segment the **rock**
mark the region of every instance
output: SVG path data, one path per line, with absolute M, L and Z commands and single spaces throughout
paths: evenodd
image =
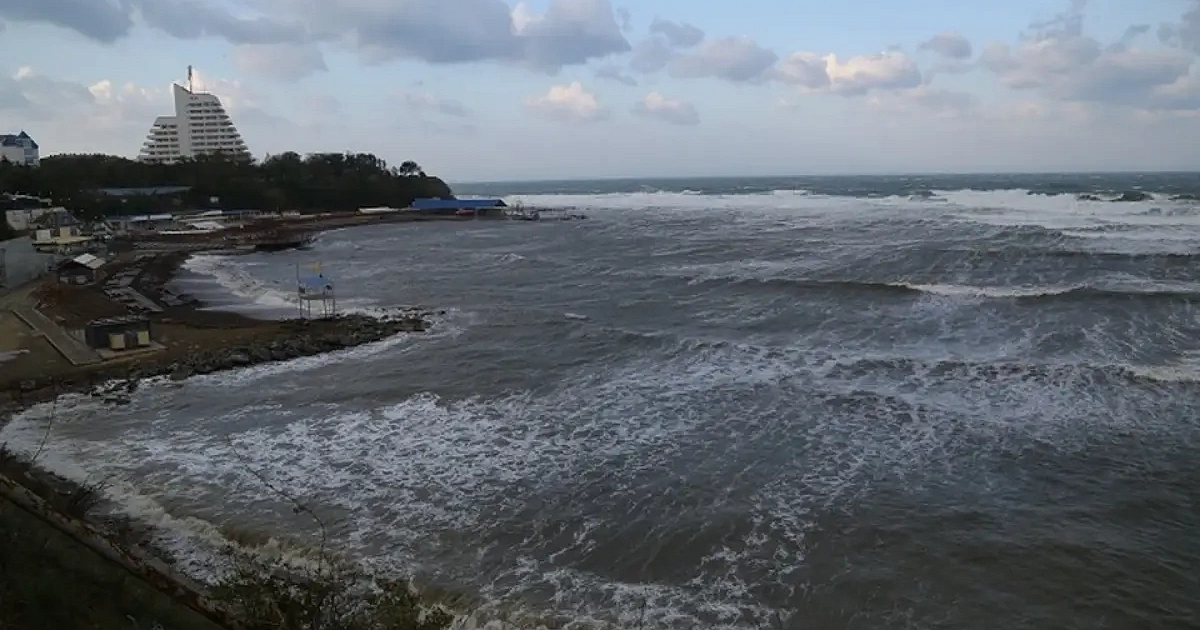
M 1103 201 L 1098 197 L 1091 194 L 1081 194 L 1077 196 L 1077 200 L 1082 201 Z
M 171 370 L 169 378 L 173 381 L 181 381 L 186 379 L 193 375 L 194 371 L 191 367 L 184 365 L 180 365 Z
M 1115 202 L 1138 202 L 1153 199 L 1150 195 L 1141 191 L 1129 191 L 1124 193 L 1119 197 L 1113 200 Z
M 251 357 L 247 354 L 243 352 L 236 352 L 229 355 L 227 361 L 234 366 L 246 366 L 252 363 Z

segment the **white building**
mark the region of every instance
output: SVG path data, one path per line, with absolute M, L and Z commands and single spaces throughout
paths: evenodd
M 227 155 L 250 156 L 246 145 L 217 96 L 191 89 L 191 68 L 189 67 L 189 87 L 173 84 L 175 112 L 174 116 L 160 116 L 155 120 L 139 155 L 139 160 L 150 162 L 170 162 L 219 152 Z
M 16 134 L 0 134 L 0 160 L 5 160 L 12 163 L 27 166 L 35 166 L 40 163 L 39 146 L 24 130 Z

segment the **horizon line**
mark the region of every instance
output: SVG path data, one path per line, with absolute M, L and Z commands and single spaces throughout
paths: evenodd
M 528 183 L 556 183 L 614 181 L 641 181 L 648 180 L 671 181 L 758 179 L 780 179 L 878 177 L 961 177 L 984 176 L 1102 176 L 1125 175 L 1193 175 L 1200 176 L 1200 170 L 1082 170 L 1078 171 L 1065 170 L 1061 171 L 994 171 L 954 172 L 950 171 L 908 172 L 875 172 L 853 173 L 801 174 L 739 175 L 611 176 L 529 179 L 459 180 L 454 181 L 446 179 L 447 184 L 460 185 L 509 184 Z

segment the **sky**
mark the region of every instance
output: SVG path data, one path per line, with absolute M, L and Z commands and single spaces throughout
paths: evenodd
M 665 0 L 51 0 L 0 1 L 0 133 L 29 132 L 44 154 L 97 152 L 135 157 L 156 115 L 171 115 L 170 87 L 194 67 L 197 87 L 219 95 L 256 158 L 284 151 L 371 151 L 394 164 L 408 159 L 451 182 L 596 178 L 895 173 L 1198 170 L 1200 155 L 1200 0 L 841 0 L 740 0 L 736 2 Z

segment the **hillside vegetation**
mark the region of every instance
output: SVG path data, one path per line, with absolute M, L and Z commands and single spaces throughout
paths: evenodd
M 319 210 L 350 210 L 362 207 L 380 206 L 405 207 L 416 197 L 450 198 L 451 190 L 440 178 L 428 176 L 415 162 L 407 161 L 394 168 L 375 155 L 364 153 L 317 153 L 303 156 L 291 151 L 254 162 L 217 155 L 170 164 L 150 164 L 111 155 L 58 155 L 44 158 L 38 167 L 25 167 L 0 160 L 0 192 L 45 196 L 83 216 L 144 213 L 164 210 L 164 204 L 190 208 L 268 209 L 312 211 Z M 189 187 L 188 191 L 171 194 L 169 201 L 160 196 L 117 196 L 101 194 L 100 188 Z

